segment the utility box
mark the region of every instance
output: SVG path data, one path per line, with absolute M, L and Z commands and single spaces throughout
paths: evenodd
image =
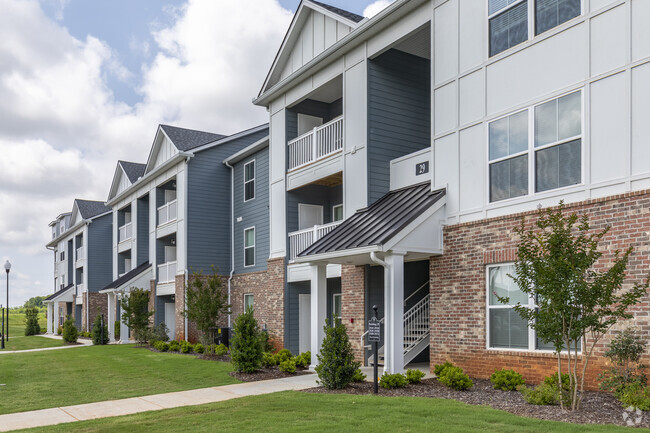
M 215 344 L 223 344 L 229 348 L 229 344 L 230 328 L 226 327 L 218 327 L 213 329 L 213 334 L 214 338 L 213 340 Z

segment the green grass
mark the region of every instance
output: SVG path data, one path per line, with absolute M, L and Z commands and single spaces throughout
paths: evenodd
M 227 374 L 232 369 L 229 363 L 201 360 L 192 356 L 154 352 L 131 345 L 108 345 L 83 347 L 61 350 L 21 353 L 0 355 L 0 382 L 7 385 L 0 387 L 0 414 L 10 413 L 115 399 L 238 383 L 238 381 Z
M 311 432 L 440 432 L 449 433 L 482 432 L 506 433 L 567 432 L 606 432 L 610 433 L 629 432 L 629 428 L 606 425 L 579 425 L 520 417 L 506 412 L 480 406 L 473 406 L 451 400 L 405 397 L 389 397 L 312 394 L 290 391 L 274 394 L 250 397 L 205 405 L 150 412 L 133 415 L 66 424 L 30 430 L 36 432 L 169 432 L 255 432 L 262 431 L 270 433 Z
M 24 336 L 25 328 L 25 314 L 23 313 L 10 312 L 9 317 L 9 337 L 16 336 Z M 39 324 L 43 333 L 46 332 L 47 324 L 44 312 L 40 312 L 38 318 L 39 316 Z
M 5 342 L 5 351 L 24 350 L 42 348 L 55 347 L 64 345 L 63 341 L 59 339 L 53 339 L 40 336 L 25 336 L 21 335 L 12 337 L 10 329 L 10 337 L 9 341 Z M 0 365 L 2 365 L 1 360 Z

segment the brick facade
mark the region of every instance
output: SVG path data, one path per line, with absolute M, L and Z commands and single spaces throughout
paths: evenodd
M 81 328 L 80 332 L 91 332 L 92 325 L 97 314 L 103 314 L 106 320 L 108 316 L 108 300 L 106 294 L 102 294 L 95 292 L 86 292 L 81 295 L 82 299 L 81 320 Z M 73 302 L 72 311 L 72 317 L 74 318 L 76 311 L 75 305 Z
M 360 341 L 362 335 L 365 331 L 365 270 L 365 266 L 341 265 L 341 318 L 342 322 L 347 328 L 349 339 L 354 351 L 356 360 L 362 362 L 364 361 L 364 355 L 365 351 Z
M 513 230 L 525 216 L 528 224 L 535 221 L 537 212 L 528 212 L 509 216 L 447 226 L 444 231 L 444 255 L 430 258 L 431 327 L 430 348 L 431 366 L 448 360 L 461 367 L 472 377 L 487 378 L 497 368 L 512 368 L 521 373 L 531 383 L 537 383 L 545 376 L 557 370 L 557 360 L 553 354 L 527 351 L 486 350 L 486 265 L 515 261 L 518 238 Z M 594 230 L 601 230 L 607 226 L 612 226 L 601 244 L 604 254 L 598 265 L 605 266 L 611 264 L 615 250 L 634 246 L 635 250 L 629 261 L 625 288 L 646 278 L 650 265 L 649 247 L 650 233 L 650 190 L 599 199 L 595 199 L 565 206 L 566 211 L 589 215 L 589 220 Z M 605 362 L 603 353 L 612 335 L 611 331 L 596 347 L 586 377 L 586 386 L 593 389 L 597 386 L 596 378 Z M 635 317 L 629 324 L 618 325 L 619 329 L 633 325 L 646 332 L 650 329 L 650 297 L 646 296 L 633 310 Z

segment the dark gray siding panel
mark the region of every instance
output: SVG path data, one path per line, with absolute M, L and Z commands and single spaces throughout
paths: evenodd
M 300 282 L 295 282 L 287 283 L 287 292 L 285 312 L 285 348 L 289 349 L 294 355 L 298 354 L 299 348 L 299 294 L 310 294 L 310 281 L 302 281 Z
M 229 273 L 231 265 L 230 252 L 231 222 L 230 186 L 231 178 L 230 169 L 223 164 L 223 160 L 268 135 L 268 128 L 261 131 L 197 153 L 188 164 L 187 234 L 187 265 L 190 270 L 209 272 L 213 264 L 220 274 Z
M 75 257 L 75 252 L 72 238 L 67 243 L 66 260 L 67 258 L 67 283 L 71 283 L 73 280 L 73 273 Z
M 235 256 L 235 272 L 239 273 L 266 270 L 267 266 L 266 262 L 269 257 L 270 251 L 269 210 L 269 148 L 265 148 L 234 165 L 234 197 L 235 203 L 234 214 L 235 219 L 234 223 L 235 231 L 234 248 Z M 244 267 L 244 230 L 251 227 L 255 227 L 255 266 Z M 255 194 L 254 199 L 244 202 L 244 165 L 255 160 Z M 241 217 L 241 221 L 237 221 Z
M 324 223 L 328 223 L 332 221 L 332 207 L 336 205 L 342 204 L 342 186 L 332 187 L 311 184 L 295 190 L 287 192 L 287 230 L 290 232 L 298 230 L 299 224 L 299 212 L 298 204 L 306 204 L 319 205 L 323 206 L 323 219 Z
M 389 161 L 430 146 L 430 61 L 426 59 L 395 50 L 391 50 L 368 62 L 368 204 L 372 203 L 389 191 L 390 179 Z
M 88 225 L 88 241 L 87 245 L 88 251 L 88 261 L 87 265 L 88 273 L 88 290 L 91 292 L 97 292 L 113 281 L 112 274 L 112 215 L 108 214 L 95 219 Z
M 149 261 L 149 195 L 137 200 L 137 258 L 133 264 L 133 269 L 141 264 Z

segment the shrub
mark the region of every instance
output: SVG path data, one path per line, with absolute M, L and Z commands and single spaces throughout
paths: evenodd
M 425 373 L 419 370 L 415 369 L 407 369 L 406 374 L 406 378 L 409 384 L 414 384 L 421 383 L 421 382 L 425 375 Z
M 62 325 L 59 325 L 57 329 L 57 333 L 58 335 L 62 335 L 63 328 Z
M 251 373 L 257 370 L 261 364 L 263 348 L 261 343 L 260 332 L 256 319 L 254 318 L 252 309 L 248 309 L 247 311 L 238 316 L 234 323 L 233 330 L 234 334 L 231 347 L 231 361 L 236 371 L 240 372 Z
M 275 354 L 275 361 L 277 365 L 292 358 L 292 356 L 291 352 L 287 349 L 282 349 Z
M 193 345 L 190 342 L 186 341 L 182 341 L 180 344 L 180 351 L 183 353 L 188 354 L 186 353 L 191 353 L 193 349 Z
M 260 335 L 261 342 L 263 349 L 264 352 L 273 352 L 274 348 L 269 338 L 268 331 L 264 330 L 263 329 Z
M 308 352 L 304 352 L 297 356 L 293 358 L 294 362 L 295 362 L 297 367 L 300 368 L 306 368 L 310 365 L 311 359 L 311 352 L 307 351 Z
M 204 345 L 200 343 L 198 343 L 194 345 L 194 350 L 196 353 L 203 354 L 205 350 Z
M 441 376 L 441 375 L 445 369 L 449 367 L 453 367 L 453 364 L 447 361 L 445 363 L 437 365 L 434 365 L 434 373 L 437 377 Z
M 165 342 L 169 341 L 169 330 L 164 322 L 160 322 L 159 324 L 152 328 L 152 333 L 151 338 L 155 341 L 161 341 Z
M 262 357 L 261 365 L 265 368 L 271 368 L 276 366 L 275 357 L 274 355 L 268 352 L 263 352 Z
M 78 333 L 80 334 L 78 335 L 83 338 L 92 338 L 92 333 L 90 332 L 84 332 L 86 331 Z
M 41 330 L 38 320 L 39 309 L 36 307 L 29 307 L 25 309 L 25 317 L 26 315 L 25 324 L 25 336 L 28 336 L 40 334 Z
M 554 388 L 557 393 L 557 403 L 560 403 L 560 397 L 562 398 L 562 402 L 566 408 L 571 405 L 571 396 L 570 377 L 568 373 L 563 373 L 561 376 L 562 385 L 560 390 L 558 382 L 558 378 L 557 374 L 553 374 L 545 377 L 543 383 Z
M 218 356 L 222 356 L 227 354 L 228 352 L 228 348 L 223 344 L 218 344 L 214 349 L 214 354 Z
M 283 361 L 279 366 L 279 370 L 288 373 L 292 374 L 296 372 L 296 364 L 294 360 L 292 359 L 288 359 L 290 360 Z
M 472 387 L 473 383 L 467 374 L 465 374 L 461 368 L 452 366 L 444 369 L 438 379 L 442 383 L 448 387 L 455 390 L 466 390 Z
M 620 333 L 610 342 L 608 350 L 605 352 L 605 356 L 609 358 L 611 366 L 599 375 L 600 385 L 600 389 L 608 391 L 612 391 L 618 396 L 624 388 L 633 384 L 646 385 L 647 379 L 643 371 L 645 366 L 639 363 L 641 358 L 646 349 L 647 342 L 644 338 L 637 334 L 633 328 L 629 328 Z
M 404 374 L 396 373 L 394 374 L 384 373 L 381 377 L 379 381 L 379 385 L 384 388 L 387 389 L 400 388 L 405 387 L 408 383 L 406 376 Z
M 497 370 L 490 376 L 490 381 L 492 382 L 494 389 L 498 389 L 506 391 L 513 391 L 517 389 L 520 385 L 525 385 L 525 381 L 521 375 L 513 370 L 507 369 L 503 369 Z
M 102 317 L 99 313 L 95 318 L 93 323 L 92 330 L 92 341 L 94 345 L 103 345 L 109 343 L 108 330 L 107 326 Z
M 78 336 L 78 331 L 73 320 L 68 317 L 63 326 L 62 330 L 62 334 L 63 340 L 67 343 L 76 343 Z
M 640 383 L 633 383 L 625 386 L 617 392 L 617 397 L 622 404 L 626 407 L 633 407 L 645 411 L 650 410 L 650 388 Z
M 362 372 L 360 368 L 358 368 L 354 373 L 354 374 L 351 381 L 357 383 L 359 383 L 364 382 L 367 376 Z
M 181 348 L 181 345 L 179 341 L 173 340 L 169 342 L 169 350 L 175 352 L 179 352 Z
M 559 399 L 559 391 L 557 385 L 550 385 L 546 383 L 542 383 L 534 388 L 530 388 L 524 385 L 517 388 L 521 392 L 524 399 L 527 403 L 535 405 L 554 405 L 558 403 Z
M 328 326 L 327 319 L 324 328 L 325 333 L 320 352 L 317 356 L 318 364 L 315 369 L 319 377 L 319 383 L 328 389 L 340 389 L 346 387 L 350 382 L 356 371 L 359 367 L 360 363 L 354 361 L 354 354 L 347 333 L 347 328 L 336 320 L 332 326 Z
M 116 340 L 119 340 L 120 338 L 120 330 L 121 328 L 120 323 L 119 321 L 115 321 L 114 324 L 114 335 Z
M 157 350 L 161 352 L 166 352 L 170 349 L 170 345 L 168 343 L 161 341 L 156 341 L 153 343 L 153 347 Z

